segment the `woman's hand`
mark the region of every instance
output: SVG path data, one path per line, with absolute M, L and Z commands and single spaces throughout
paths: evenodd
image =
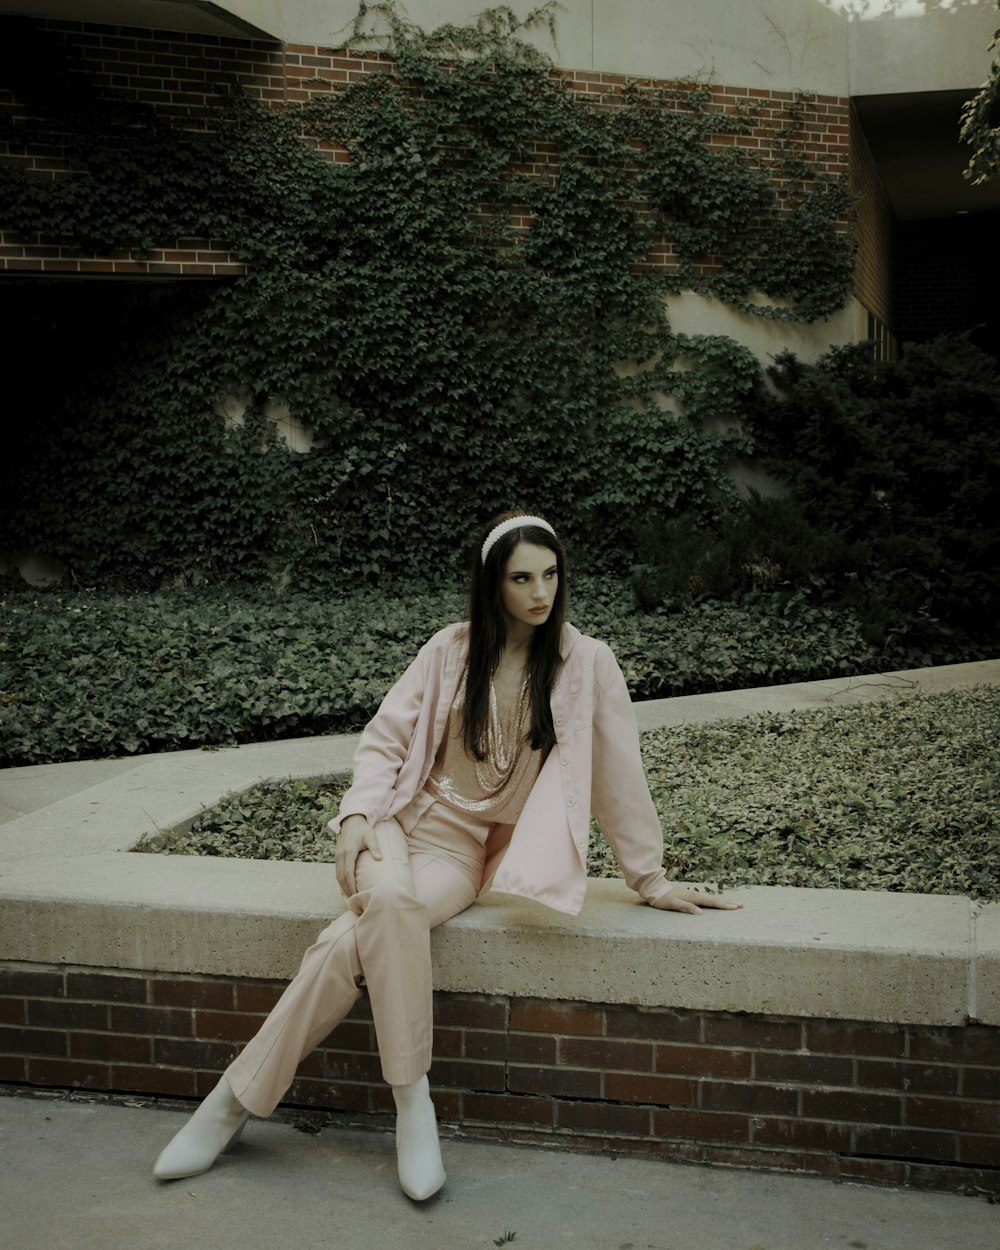
M 742 904 L 727 901 L 717 895 L 682 887 L 676 887 L 649 904 L 657 909 L 677 911 L 692 914 L 701 914 L 702 908 L 708 908 L 732 910 L 742 908 Z
M 349 898 L 357 892 L 355 870 L 357 858 L 363 851 L 367 851 L 377 860 L 381 860 L 382 856 L 376 833 L 363 815 L 350 815 L 342 821 L 337 840 L 335 859 L 337 880 L 343 893 Z

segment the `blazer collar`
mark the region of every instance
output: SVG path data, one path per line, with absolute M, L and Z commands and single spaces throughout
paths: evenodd
M 581 631 L 571 624 L 567 622 L 563 625 L 560 642 L 560 656 L 565 661 L 581 636 Z

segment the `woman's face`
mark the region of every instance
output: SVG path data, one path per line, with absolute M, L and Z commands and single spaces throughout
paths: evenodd
M 505 566 L 502 587 L 502 603 L 509 631 L 524 633 L 523 626 L 537 627 L 547 620 L 554 603 L 558 586 L 558 566 L 554 550 L 520 541 L 513 550 Z

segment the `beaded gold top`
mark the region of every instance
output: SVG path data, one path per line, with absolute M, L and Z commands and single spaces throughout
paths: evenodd
M 544 763 L 545 751 L 531 749 L 529 739 L 531 704 L 529 687 L 526 678 L 522 682 L 517 696 L 503 715 L 499 712 L 496 691 L 491 681 L 485 745 L 485 759 L 481 761 L 467 753 L 463 739 L 463 709 L 465 690 L 463 682 L 452 705 L 442 742 L 425 788 L 441 802 L 457 810 L 473 814 L 484 823 L 515 824 Z

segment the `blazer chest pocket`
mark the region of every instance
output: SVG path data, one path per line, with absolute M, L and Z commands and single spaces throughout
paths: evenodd
M 574 731 L 586 730 L 591 727 L 593 718 L 593 682 L 587 680 L 584 675 L 574 675 L 568 679 L 563 688 L 559 708 L 554 710 L 557 734 L 561 728 L 571 727 Z

